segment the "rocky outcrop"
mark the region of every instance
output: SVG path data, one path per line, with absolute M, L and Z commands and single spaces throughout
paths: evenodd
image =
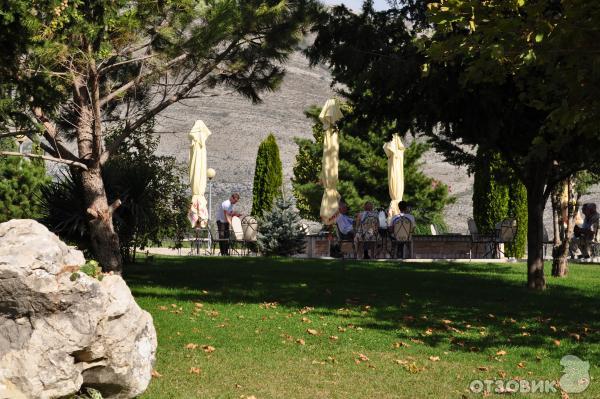
M 150 381 L 157 343 L 151 316 L 137 305 L 123 279 L 116 275 L 102 275 L 101 280 L 79 271 L 85 260 L 81 252 L 70 248 L 42 225 L 32 220 L 12 220 L 0 225 L 0 397 L 55 398 L 73 394 L 83 386 L 92 387 L 100 391 L 105 398 L 129 398 L 140 394 L 146 389 Z

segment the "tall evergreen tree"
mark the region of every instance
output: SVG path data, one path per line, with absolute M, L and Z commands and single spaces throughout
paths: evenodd
M 393 129 L 387 132 L 364 130 L 355 122 L 351 108 L 347 107 L 345 111 L 345 117 L 340 130 L 339 174 L 338 191 L 352 210 L 356 211 L 361 210 L 365 201 L 371 201 L 380 206 L 387 207 L 390 201 L 389 197 L 387 169 L 387 159 L 382 146 L 391 136 Z M 404 173 L 405 189 L 403 199 L 413 204 L 418 226 L 425 227 L 433 223 L 443 230 L 445 226 L 443 218 L 443 208 L 454 200 L 449 194 L 447 186 L 423 173 L 421 157 L 430 148 L 427 144 L 414 141 L 405 149 L 404 160 Z M 320 110 L 317 106 L 306 111 L 306 116 L 313 120 L 313 140 L 305 139 L 296 139 L 299 149 L 294 168 L 293 189 L 297 207 L 302 217 L 313 220 L 319 220 L 319 212 L 323 189 L 318 180 L 321 169 L 321 159 L 323 148 L 323 127 L 318 118 Z
M 41 189 L 51 180 L 46 174 L 44 162 L 39 159 L 27 159 L 12 157 L 4 158 L 0 156 L 0 222 L 4 222 L 14 218 L 30 218 L 35 219 L 40 217 L 40 211 Z M 17 150 L 17 146 L 13 138 L 0 138 L 0 151 L 6 151 L 13 152 Z
M 251 213 L 259 218 L 263 216 L 264 212 L 271 210 L 274 204 L 275 199 L 282 195 L 283 173 L 279 150 L 276 140 L 273 134 L 269 134 L 267 138 L 261 143 L 258 149 L 253 185 L 253 204 Z
M 497 224 L 508 217 L 516 218 L 517 226 L 517 233 L 513 244 L 509 244 L 505 249 L 505 255 L 521 259 L 525 253 L 527 230 L 527 194 L 524 186 L 511 170 L 498 152 L 478 150 L 473 168 L 474 176 L 473 194 L 472 199 L 474 220 L 481 232 L 489 233 L 493 232 Z
M 0 43 L 14 40 L 10 56 L 0 58 L 0 94 L 10 94 L 10 113 L 0 111 L 0 133 L 20 129 L 32 135 L 37 131 L 43 136 L 42 147 L 53 159 L 79 169 L 78 176 L 84 191 L 93 251 L 104 270 L 121 271 L 122 261 L 112 217 L 118 202 L 109 203 L 101 170 L 121 144 L 134 132 L 169 106 L 187 98 L 212 96 L 219 92 L 218 87 L 228 87 L 257 103 L 263 91 L 277 89 L 285 72 L 282 65 L 299 40 L 301 31 L 318 5 L 314 0 L 237 0 L 229 1 L 169 0 L 152 2 L 136 0 L 41 1 L 32 7 L 29 1 L 9 0 L 10 6 L 0 14 Z M 108 144 L 105 136 L 117 127 L 121 133 Z M 75 151 L 64 144 L 73 138 L 77 143 Z M 7 69 L 10 60 L 20 60 Z

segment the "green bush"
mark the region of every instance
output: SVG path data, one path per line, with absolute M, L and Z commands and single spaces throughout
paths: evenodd
M 300 223 L 300 218 L 298 213 L 294 208 L 291 201 L 282 197 L 278 197 L 271 211 L 265 213 L 263 217 L 260 221 L 260 226 L 257 239 L 258 247 L 261 253 L 266 256 L 290 256 L 302 252 L 305 247 L 305 233 Z
M 0 156 L 0 223 L 13 219 L 25 219 L 23 218 L 38 219 L 41 215 L 41 206 L 40 201 L 42 188 L 49 183 L 50 179 L 46 174 L 44 161 L 39 159 L 28 159 L 20 157 L 8 156 Z M 0 139 L 0 150 L 11 151 L 17 151 L 17 145 L 11 137 L 4 139 Z
M 253 204 L 251 214 L 259 218 L 263 216 L 264 212 L 271 210 L 274 204 L 274 200 L 282 195 L 282 186 L 283 178 L 282 165 L 278 146 L 275 137 L 270 133 L 267 138 L 260 144 L 257 155 L 253 186 Z

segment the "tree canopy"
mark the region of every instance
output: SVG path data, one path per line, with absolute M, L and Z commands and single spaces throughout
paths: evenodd
M 427 135 L 438 150 L 454 163 L 474 165 L 475 148 L 498 152 L 526 187 L 528 202 L 528 287 L 541 289 L 545 287 L 542 256 L 543 210 L 548 197 L 557 183 L 578 171 L 597 167 L 600 153 L 599 115 L 598 99 L 593 92 L 598 85 L 598 47 L 600 32 L 595 28 L 600 20 L 600 4 L 583 0 L 564 2 L 549 0 L 494 0 L 482 2 L 477 0 L 450 0 L 442 2 L 421 2 L 429 10 L 412 14 L 415 4 L 411 2 L 400 2 L 391 10 L 375 12 L 370 1 L 365 2 L 362 13 L 357 15 L 342 7 L 336 7 L 315 30 L 318 38 L 308 53 L 314 63 L 324 61 L 331 65 L 335 82 L 343 85 L 342 92 L 352 103 L 364 122 L 390 126 L 402 133 L 408 129 Z M 416 16 L 411 22 L 408 15 Z
M 172 104 L 188 98 L 207 98 L 219 94 L 222 88 L 228 88 L 258 103 L 261 92 L 277 89 L 284 74 L 283 64 L 296 44 L 312 12 L 319 6 L 312 0 L 169 0 L 154 2 L 131 0 L 102 1 L 98 0 L 42 0 L 33 6 L 25 0 L 9 0 L 0 17 L 0 26 L 6 27 L 0 34 L 0 43 L 14 43 L 0 60 L 0 89 L 7 100 L 0 109 L 0 136 L 21 133 L 42 136 L 41 147 L 57 161 L 78 169 L 83 188 L 94 252 L 105 270 L 120 270 L 119 242 L 112 223 L 112 216 L 120 202 L 108 203 L 101 172 L 104 165 L 130 135 Z M 120 132 L 108 143 L 105 137 L 116 131 Z

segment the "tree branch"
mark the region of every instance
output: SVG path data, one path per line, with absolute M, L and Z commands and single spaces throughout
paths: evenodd
M 161 68 L 152 70 L 145 73 L 139 75 L 135 78 L 121 86 L 117 89 L 110 93 L 100 100 L 100 107 L 105 106 L 109 102 L 121 95 L 127 92 L 131 88 L 136 86 L 145 79 L 155 74 L 161 73 L 169 69 L 173 66 L 183 61 L 189 57 L 189 53 L 184 53 L 173 59 L 166 64 Z
M 75 166 L 83 169 L 88 171 L 88 167 L 85 164 L 78 162 L 65 159 L 57 158 L 50 156 L 40 154 L 24 153 L 15 152 L 7 151 L 0 151 L 0 155 L 11 156 L 23 157 L 34 158 L 38 158 L 54 162 L 67 164 L 68 165 Z
M 156 56 L 156 54 L 151 54 L 144 56 L 135 58 L 123 61 L 108 65 L 105 67 L 99 68 L 97 72 L 99 76 L 101 76 L 120 66 L 125 65 L 130 63 L 142 61 Z
M 78 161 L 78 158 L 69 150 L 63 145 L 61 141 L 55 126 L 45 115 L 42 110 L 38 107 L 34 107 L 32 111 L 37 121 L 43 125 L 45 130 L 43 134 L 50 146 L 52 146 L 60 157 L 76 162 Z
M 123 141 L 134 131 L 169 106 L 183 98 L 187 94 L 207 76 L 238 44 L 238 40 L 233 40 L 228 47 L 215 58 L 213 62 L 207 65 L 190 81 L 181 89 L 171 96 L 161 101 L 130 125 L 126 125 L 123 131 L 103 153 L 100 159 L 100 164 L 103 165 L 108 159 L 111 154 L 116 151 Z

